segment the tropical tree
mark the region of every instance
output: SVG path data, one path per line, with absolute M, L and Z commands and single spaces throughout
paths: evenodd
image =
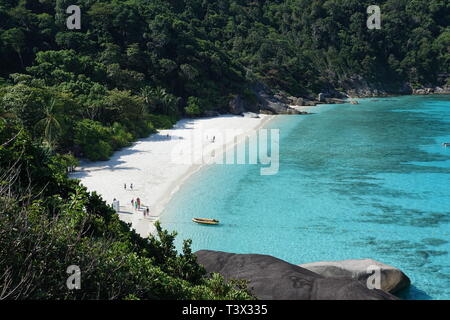
M 199 98 L 190 96 L 188 99 L 188 105 L 185 107 L 185 111 L 187 115 L 192 116 L 197 116 L 201 114 L 202 112 L 201 103 Z
M 173 115 L 178 113 L 178 108 L 179 100 L 180 99 L 169 93 L 163 87 L 158 87 L 151 90 L 152 100 L 151 100 L 155 106 L 155 111 L 167 115 Z
M 3 42 L 11 47 L 17 54 L 20 60 L 21 66 L 24 67 L 24 63 L 22 55 L 22 51 L 25 45 L 25 35 L 23 31 L 21 29 L 17 28 L 12 28 L 3 32 L 2 36 L 1 37 Z
M 153 94 L 153 90 L 151 87 L 147 86 L 146 86 L 141 89 L 140 94 L 144 102 L 145 110 L 145 112 L 150 113 L 152 113 L 155 109 L 156 107 L 154 103 Z
M 52 98 L 49 104 L 48 103 L 44 110 L 45 116 L 35 124 L 38 130 L 43 130 L 43 136 L 44 140 L 49 146 L 54 147 L 56 144 L 57 140 L 61 133 L 62 129 L 60 122 L 57 115 L 55 106 L 56 102 L 56 99 Z

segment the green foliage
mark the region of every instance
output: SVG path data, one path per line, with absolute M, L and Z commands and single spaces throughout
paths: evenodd
M 76 124 L 75 129 L 74 141 L 77 145 L 81 147 L 84 155 L 91 161 L 106 160 L 111 156 L 113 150 L 111 146 L 107 142 L 110 136 L 111 132 L 110 128 L 102 126 L 101 123 L 91 120 L 86 119 L 81 121 Z
M 154 125 L 156 129 L 168 129 L 172 128 L 173 124 L 177 121 L 177 118 L 164 115 L 149 115 L 149 119 Z
M 191 241 L 185 241 L 182 252 L 178 253 L 174 247 L 175 234 L 164 230 L 157 224 L 157 234 L 145 239 L 136 234 L 96 193 L 90 193 L 75 180 L 68 180 L 66 173 L 79 163 L 71 154 L 54 154 L 38 143 L 27 133 L 21 122 L 5 116 L 0 126 L 0 299 L 195 299 L 252 299 L 246 288 L 214 277 L 210 279 L 206 278 L 204 268 L 198 265 L 190 247 Z M 107 138 L 107 129 L 91 119 L 78 122 L 77 128 L 87 134 L 76 133 L 76 140 L 88 144 L 94 132 L 103 138 Z M 81 290 L 68 290 L 66 286 L 67 268 L 71 265 L 78 265 L 82 271 Z M 120 124 L 113 124 L 114 130 L 121 131 Z
M 154 237 L 148 240 L 140 239 L 120 222 L 117 217 L 110 216 L 106 219 L 96 213 L 103 208 L 93 208 L 88 206 L 90 196 L 82 188 L 76 187 L 66 201 L 56 195 L 46 200 L 26 201 L 26 195 L 18 199 L 6 198 L 4 192 L 0 198 L 0 244 L 0 272 L 2 279 L 9 279 L 2 283 L 1 299 L 193 299 L 210 298 L 214 299 L 247 298 L 252 297 L 242 288 L 236 288 L 215 277 L 211 280 L 203 279 L 204 271 L 195 263 L 195 257 L 189 252 L 178 255 L 170 250 L 173 246 L 173 237 L 164 237 L 164 231 L 160 230 L 161 240 Z M 82 271 L 81 290 L 68 290 L 66 286 L 67 275 L 66 270 L 69 265 L 78 265 Z M 99 237 L 92 235 L 92 229 L 102 230 L 103 234 Z M 161 254 L 162 263 L 155 262 L 154 254 Z M 23 201 L 19 207 L 14 201 Z
M 187 106 L 185 107 L 185 111 L 188 116 L 197 116 L 201 114 L 202 114 L 202 109 L 200 103 L 201 105 L 200 99 L 196 97 L 189 97 Z
M 450 57 L 450 12 L 445 0 L 378 0 L 382 13 L 382 30 L 368 30 L 366 26 L 368 0 L 313 0 L 257 1 L 220 0 L 163 1 L 158 0 L 104 1 L 81 0 L 76 3 L 83 9 L 82 31 L 68 31 L 65 26 L 67 0 L 46 1 L 0 1 L 0 280 L 9 285 L 0 288 L 0 298 L 107 299 L 251 299 L 242 282 L 226 282 L 218 274 L 207 280 L 190 249 L 190 242 L 186 241 L 182 253 L 176 252 L 173 243 L 175 235 L 158 228 L 158 236 L 143 240 L 120 220 L 98 195 L 89 193 L 75 181 L 67 179 L 67 172 L 78 164 L 74 156 L 83 156 L 94 161 L 108 159 L 114 150 L 130 145 L 132 141 L 161 129 L 171 128 L 181 115 L 198 116 L 211 108 L 227 109 L 228 98 L 240 93 L 247 101 L 256 102 L 252 88 L 259 82 L 294 95 L 315 93 L 328 88 L 346 88 L 357 78 L 377 88 L 394 91 L 406 82 L 416 87 L 449 83 Z M 84 291 L 69 291 L 65 287 L 66 269 L 69 264 L 80 264 L 84 275 Z

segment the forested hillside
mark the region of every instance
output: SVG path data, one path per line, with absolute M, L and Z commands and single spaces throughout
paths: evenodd
M 450 3 L 440 0 L 397 0 L 381 1 L 382 26 L 380 30 L 369 30 L 366 25 L 368 1 L 352 0 L 288 0 L 284 1 L 190 0 L 76 1 L 81 9 L 81 30 L 68 30 L 66 26 L 67 8 L 74 1 L 60 0 L 2 0 L 0 7 L 0 75 L 4 86 L 0 90 L 1 108 L 20 114 L 24 124 L 29 132 L 64 151 L 70 150 L 94 160 L 106 159 L 114 150 L 154 131 L 156 127 L 168 127 L 181 115 L 199 115 L 210 109 L 226 111 L 231 96 L 239 94 L 248 100 L 254 99 L 253 87 L 257 81 L 295 96 L 335 89 L 345 91 L 354 86 L 364 86 L 389 92 L 399 92 L 407 84 L 414 87 L 441 84 L 447 81 L 450 66 Z
M 447 83 L 450 63 L 450 2 L 440 0 L 381 0 L 382 29 L 368 31 L 366 9 L 373 1 L 349 0 L 274 0 L 270 1 L 220 0 L 131 0 L 127 1 L 63 0 L 0 0 L 0 298 L 90 298 L 151 299 L 251 298 L 242 287 L 226 284 L 220 277 L 204 280 L 204 270 L 197 265 L 187 243 L 182 255 L 175 252 L 172 235 L 160 230 L 159 236 L 144 240 L 130 230 L 99 197 L 67 178 L 67 169 L 78 164 L 75 156 L 104 161 L 115 151 L 161 128 L 169 127 L 182 116 L 196 116 L 212 110 L 228 111 L 230 99 L 238 95 L 249 101 L 255 100 L 254 86 L 262 84 L 295 96 L 311 95 L 326 90 L 346 91 L 357 85 L 398 93 L 407 84 L 413 87 L 439 85 Z M 72 264 L 79 265 L 83 271 L 86 287 L 81 291 L 68 291 L 65 286 L 66 268 Z M 66 26 L 66 8 L 73 3 L 81 6 L 81 30 L 68 30 Z

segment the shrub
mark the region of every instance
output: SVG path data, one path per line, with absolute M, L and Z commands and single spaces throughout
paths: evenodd
M 87 119 L 84 119 L 76 124 L 75 129 L 75 136 L 74 140 L 76 144 L 80 146 L 84 154 L 90 161 L 107 160 L 111 156 L 113 148 L 107 141 L 110 141 L 110 137 L 112 134 L 112 129 L 102 126 L 99 122 Z
M 176 121 L 177 120 L 173 117 L 172 117 L 165 115 L 149 115 L 149 119 L 152 123 L 154 125 L 155 129 L 170 129 Z
M 186 107 L 185 106 L 185 111 L 188 116 L 197 116 L 201 114 L 202 112 L 201 103 L 199 98 L 190 96 L 188 99 L 188 103 Z

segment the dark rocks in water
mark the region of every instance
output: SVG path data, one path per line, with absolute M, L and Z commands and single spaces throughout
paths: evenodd
M 337 91 L 333 89 L 327 89 L 326 91 L 319 93 L 318 97 L 318 101 L 321 103 L 340 103 L 340 101 L 344 101 L 343 99 L 349 98 L 348 97 L 348 95 L 344 93 Z
M 432 88 L 421 88 L 419 89 L 415 89 L 413 90 L 413 94 L 420 95 L 426 95 L 434 93 L 434 89 Z
M 450 85 L 446 85 L 446 86 L 439 87 L 439 86 L 435 88 L 434 89 L 434 93 L 439 94 L 450 94 Z
M 326 98 L 325 101 L 328 104 L 343 104 L 348 102 L 346 101 L 341 99 L 335 98 Z
M 198 263 L 204 266 L 208 273 L 219 273 L 226 279 L 243 279 L 248 280 L 248 286 L 251 292 L 259 299 L 278 300 L 317 300 L 321 299 L 328 300 L 396 300 L 395 296 L 378 289 L 370 290 L 359 281 L 353 279 L 335 278 L 327 278 L 308 270 L 268 255 L 248 254 L 237 254 L 206 250 L 202 250 L 195 253 Z
M 305 99 L 301 97 L 295 97 L 291 96 L 287 98 L 289 99 L 288 100 L 290 105 L 301 106 L 305 106 Z
M 229 113 L 237 115 L 241 115 L 245 112 L 251 112 L 275 115 L 278 114 L 308 114 L 290 106 L 315 106 L 322 103 L 346 103 L 341 99 L 348 98 L 346 94 L 336 91 L 331 89 L 323 93 L 319 93 L 319 100 L 315 100 L 315 98 L 307 95 L 300 97 L 289 96 L 286 92 L 281 91 L 275 92 L 262 83 L 256 83 L 251 90 L 254 96 L 254 99 L 245 99 L 240 95 L 236 95 L 229 101 Z
M 420 95 L 439 94 L 450 94 L 450 85 L 446 85 L 444 86 L 430 87 L 426 87 L 415 89 L 414 89 L 412 93 L 416 95 Z
M 366 284 L 368 278 L 371 276 L 373 268 L 379 268 L 381 278 L 380 280 L 381 290 L 392 293 L 395 293 L 404 289 L 410 286 L 410 279 L 399 269 L 371 259 L 357 259 L 353 260 L 331 261 L 316 262 L 298 265 L 301 267 L 328 278 L 351 278 L 356 279 Z

